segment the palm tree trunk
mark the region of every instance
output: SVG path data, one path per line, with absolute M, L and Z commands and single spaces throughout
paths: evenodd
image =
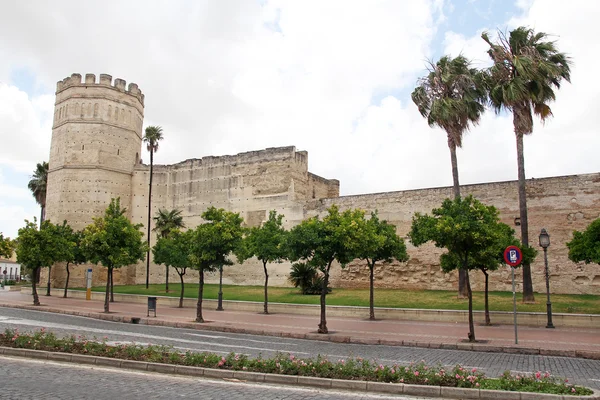
M 149 279 L 150 257 L 150 246 L 151 224 L 151 207 L 152 191 L 153 169 L 153 150 L 150 150 L 150 169 L 149 184 L 148 207 L 147 230 L 147 241 L 148 247 L 146 259 L 146 289 L 150 288 L 149 287 Z
M 268 281 L 269 277 L 267 267 L 267 262 L 263 260 L 263 265 L 265 277 L 264 290 L 264 314 L 269 314 L 268 309 Z
M 451 159 L 451 163 L 453 182 L 453 194 L 455 199 L 459 199 L 461 197 L 460 190 L 459 178 L 458 165 L 456 151 L 456 144 L 453 138 L 449 134 L 448 139 L 448 146 L 450 151 Z M 467 297 L 466 282 L 466 275 L 464 269 L 459 269 L 458 288 L 458 298 L 463 298 Z
M 332 261 L 330 261 L 325 271 L 323 279 L 323 283 L 320 298 L 320 322 L 318 326 L 318 333 L 327 334 L 328 332 L 326 317 L 326 297 L 329 277 L 329 273 Z
M 485 269 L 486 268 L 480 268 L 483 273 L 485 277 L 484 301 L 485 319 L 485 325 L 490 326 L 491 324 L 489 310 L 489 275 Z
M 183 308 L 184 287 L 184 280 L 183 276 L 184 274 L 178 272 L 179 276 L 180 276 L 181 286 L 180 296 L 179 303 L 179 308 Z
M 47 287 L 46 296 L 50 296 L 51 294 L 51 266 L 49 266 L 48 269 L 48 274 Z
M 519 210 L 520 216 L 521 240 L 523 247 L 528 247 L 528 218 L 526 196 L 526 187 L 524 163 L 524 158 L 523 133 L 516 133 L 517 147 L 518 175 Z M 523 263 L 522 267 L 523 273 L 523 302 L 534 302 L 534 298 L 532 282 L 531 269 L 529 263 Z M 514 112 L 514 118 L 518 118 L 518 113 Z
M 197 306 L 196 318 L 196 322 L 200 322 L 203 323 L 204 321 L 202 314 L 202 306 L 203 294 L 204 276 L 204 272 L 203 268 L 201 268 L 199 274 L 199 288 Z
M 32 281 L 32 285 L 33 305 L 36 306 L 40 306 L 39 296 L 38 295 L 37 290 L 36 281 L 34 278 Z M 35 276 L 39 270 L 41 268 L 37 268 L 33 271 L 33 275 Z
M 372 264 L 367 261 L 369 265 L 370 271 L 370 292 L 369 296 L 370 316 L 370 320 L 375 320 L 374 307 L 374 271 L 375 261 L 372 262 Z
M 64 291 L 63 298 L 67 298 L 68 289 L 70 274 L 69 266 L 69 262 L 67 262 L 66 265 L 66 275 L 67 273 L 66 279 Z
M 111 267 L 108 267 L 107 272 L 107 281 L 105 293 L 104 310 L 105 314 L 109 312 L 109 299 L 111 272 Z

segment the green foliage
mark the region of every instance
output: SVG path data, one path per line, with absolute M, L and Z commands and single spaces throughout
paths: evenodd
M 175 268 L 179 271 L 185 271 L 189 263 L 190 248 L 193 235 L 193 231 L 180 232 L 177 228 L 169 231 L 168 236 L 160 236 L 152 250 L 155 263 L 162 264 Z
M 482 33 L 482 37 L 490 46 L 488 53 L 494 64 L 489 71 L 487 83 L 491 103 L 498 113 L 503 109 L 515 113 L 514 123 L 516 135 L 530 134 L 533 130 L 532 112 L 540 117 L 543 121 L 552 115 L 548 102 L 555 100 L 554 88 L 560 88 L 560 84 L 563 79 L 570 83 L 570 60 L 565 54 L 558 51 L 554 42 L 547 40 L 548 36 L 541 32 L 537 33 L 532 29 L 525 27 L 518 27 L 509 33 L 508 38 L 503 32 L 498 32 L 498 38 L 496 42 L 492 42 L 487 32 Z
M 395 259 L 401 262 L 408 261 L 409 257 L 406 250 L 406 246 L 403 239 L 398 236 L 396 232 L 396 227 L 384 220 L 380 220 L 377 211 L 371 213 L 371 218 L 365 222 L 362 232 L 361 243 L 357 253 L 357 257 L 366 260 L 371 269 L 377 262 L 381 261 L 389 263 Z
M 323 277 L 319 275 L 317 268 L 306 263 L 302 262 L 292 263 L 291 270 L 287 280 L 296 288 L 300 287 L 302 295 L 306 295 L 321 294 L 323 282 Z M 327 293 L 331 293 L 331 288 L 327 287 Z
M 477 124 L 485 109 L 485 103 L 487 99 L 487 94 L 485 89 L 483 73 L 476 69 L 470 67 L 470 61 L 460 54 L 455 59 L 445 55 L 435 64 L 431 63 L 428 69 L 429 73 L 424 77 L 419 79 L 417 88 L 413 91 L 411 96 L 413 101 L 417 106 L 422 116 L 426 118 L 430 126 L 439 126 L 447 133 L 449 142 L 453 142 L 456 147 L 461 147 L 463 133 L 469 129 L 469 124 Z
M 254 256 L 265 264 L 276 262 L 280 262 L 286 258 L 287 253 L 285 245 L 285 238 L 286 232 L 283 226 L 282 220 L 285 215 L 279 214 L 274 210 L 269 211 L 269 218 L 259 227 L 254 227 L 250 229 L 248 234 L 244 239 L 242 244 L 238 252 L 238 260 L 242 262 L 247 259 Z
M 1 232 L 0 235 L 0 257 L 8 258 L 12 257 L 13 251 L 14 253 L 15 243 L 8 237 L 5 238 Z
M 46 204 L 46 200 L 47 180 L 48 176 L 49 164 L 45 161 L 37 164 L 33 174 L 29 182 L 28 183 L 28 187 L 35 199 L 38 204 L 44 209 Z
M 145 134 L 143 140 L 147 145 L 147 150 L 151 153 L 155 153 L 158 149 L 159 143 L 163 138 L 163 132 L 161 126 L 148 126 L 145 130 Z
M 317 217 L 310 218 L 303 221 L 291 230 L 287 240 L 288 256 L 291 261 L 304 260 L 308 265 L 316 267 L 328 276 L 330 266 L 334 260 L 340 263 L 343 267 L 357 257 L 361 244 L 361 223 L 364 219 L 364 210 L 347 210 L 341 213 L 336 205 L 332 205 L 327 211 L 327 215 L 321 220 Z
M 153 218 L 155 222 L 155 228 L 152 230 L 158 233 L 159 238 L 167 236 L 171 230 L 185 228 L 185 225 L 183 221 L 182 211 L 178 209 L 167 210 L 165 209 L 159 209 L 157 213 Z
M 16 330 L 7 329 L 0 336 L 0 345 L 9 347 L 91 355 L 121 359 L 228 370 L 334 379 L 356 380 L 450 387 L 490 389 L 583 396 L 593 394 L 593 390 L 570 384 L 566 381 L 541 372 L 515 375 L 506 372 L 498 379 L 489 378 L 483 373 L 474 368 L 466 368 L 459 365 L 447 368 L 441 365 L 429 366 L 423 361 L 407 365 L 391 364 L 384 365 L 376 360 L 368 360 L 358 357 L 332 361 L 322 355 L 312 358 L 299 358 L 290 353 L 278 353 L 270 358 L 251 358 L 243 354 L 230 353 L 226 356 L 205 352 L 200 353 L 188 351 L 183 354 L 169 346 L 153 345 L 144 346 L 137 344 L 109 345 L 106 338 L 99 340 L 70 336 L 59 338 L 55 335 L 44 330 L 31 333 L 21 333 Z
M 460 265 L 446 264 L 450 267 L 465 269 L 472 269 L 477 267 L 473 262 L 469 263 L 469 257 L 481 257 L 484 251 L 494 247 L 498 240 L 498 234 L 503 230 L 499 228 L 499 213 L 495 207 L 485 205 L 471 196 L 461 199 L 445 200 L 440 208 L 432 209 L 432 216 L 416 213 L 413 218 L 413 222 L 409 236 L 415 247 L 431 241 L 438 247 L 447 249 L 449 253 L 460 260 Z
M 56 225 L 47 220 L 42 222 L 41 229 L 38 230 L 36 222 L 30 222 L 26 220 L 26 226 L 19 229 L 16 250 L 18 264 L 19 263 L 29 271 L 33 272 L 39 268 L 52 266 L 56 262 L 62 260 L 65 245 L 64 239 L 61 235 L 63 229 L 60 225 Z
M 243 234 L 242 224 L 243 220 L 238 213 L 235 213 L 211 207 L 201 215 L 206 222 L 197 226 L 191 233 L 189 261 L 192 268 L 201 271 L 213 271 L 220 266 L 227 265 L 231 265 L 232 261 L 228 259 L 228 255 L 240 247 Z
M 575 262 L 595 263 L 600 264 L 600 218 L 592 222 L 583 232 L 575 231 L 573 233 L 573 239 L 566 244 L 569 250 L 569 259 Z
M 93 219 L 93 223 L 85 228 L 83 232 L 82 245 L 85 256 L 93 263 L 100 263 L 104 266 L 110 269 L 124 266 L 134 264 L 145 259 L 145 253 L 147 249 L 146 243 L 142 240 L 143 234 L 140 230 L 143 224 L 132 224 L 125 214 L 126 209 L 121 209 L 120 204 L 120 198 L 112 199 L 102 218 L 97 217 Z

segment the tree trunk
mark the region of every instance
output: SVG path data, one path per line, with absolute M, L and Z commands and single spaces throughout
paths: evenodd
M 167 264 L 166 269 L 166 282 L 165 289 L 166 293 L 169 293 L 169 267 Z
M 375 320 L 374 307 L 374 272 L 375 260 L 371 263 L 367 260 L 370 270 L 370 293 L 369 297 L 370 307 L 370 320 Z
M 485 325 L 490 326 L 491 324 L 490 316 L 489 311 L 489 295 L 488 297 L 489 291 L 489 276 L 485 268 L 480 268 L 483 273 L 485 277 L 484 301 L 485 319 Z
M 153 150 L 150 151 L 150 165 L 149 188 L 148 202 L 147 235 L 147 241 L 148 247 L 146 261 L 146 289 L 150 288 L 149 287 L 149 279 L 150 257 L 150 246 L 151 224 L 151 205 L 152 191 L 153 169 Z
M 196 322 L 200 322 L 203 323 L 204 321 L 202 314 L 202 303 L 204 279 L 204 272 L 203 268 L 202 268 L 199 273 L 199 289 L 197 305 Z
M 448 140 L 448 146 L 450 151 L 451 159 L 451 163 L 453 182 L 453 194 L 455 199 L 459 199 L 461 197 L 460 190 L 459 178 L 458 165 L 456 151 L 456 143 L 449 133 Z M 466 275 L 464 269 L 459 269 L 458 286 L 458 298 L 465 298 L 468 296 L 466 286 Z
M 469 275 L 467 270 L 465 268 L 466 276 L 468 297 L 469 309 L 469 335 L 468 333 L 469 342 L 474 342 L 476 341 L 473 317 L 473 309 L 472 292 L 470 284 Z
M 37 291 L 36 281 L 34 278 L 32 281 L 32 285 L 33 305 L 35 306 L 39 306 L 41 305 L 39 299 Z M 35 276 L 39 270 L 41 268 L 37 268 L 33 271 L 33 275 Z
M 48 269 L 48 274 L 47 287 L 46 296 L 51 296 L 51 266 L 49 266 Z
M 68 287 L 69 283 L 70 273 L 69 266 L 69 262 L 67 262 L 66 265 L 66 275 L 67 273 L 66 279 L 64 291 L 63 298 L 67 298 Z
M 320 297 L 320 322 L 318 326 L 318 333 L 327 334 L 328 332 L 326 317 L 326 298 L 328 285 L 329 273 L 331 265 L 330 261 L 324 273 L 322 289 Z
M 520 215 L 521 241 L 524 247 L 528 247 L 528 218 L 526 198 L 526 188 L 524 162 L 523 134 L 516 133 L 517 145 L 518 177 L 519 207 Z M 535 302 L 532 283 L 531 269 L 529 263 L 522 263 L 523 279 L 523 302 Z M 514 118 L 517 118 L 518 113 L 514 112 Z
M 108 267 L 107 274 L 107 281 L 105 293 L 104 310 L 105 313 L 109 313 L 109 299 L 110 289 L 111 271 L 112 267 Z
M 184 280 L 183 276 L 185 273 L 185 271 L 182 275 L 182 273 L 178 273 L 180 277 L 181 285 L 181 289 L 179 303 L 179 308 L 183 308 L 184 287 Z
M 114 287 L 113 276 L 113 272 L 114 268 L 111 268 L 110 271 L 110 302 L 114 302 Z
M 263 260 L 263 265 L 265 277 L 264 290 L 264 314 L 269 314 L 268 309 L 268 281 L 269 277 L 267 267 L 267 262 Z

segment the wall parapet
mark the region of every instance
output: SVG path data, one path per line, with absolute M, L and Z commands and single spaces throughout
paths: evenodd
M 57 96 L 59 93 L 72 87 L 85 87 L 94 86 L 113 89 L 122 92 L 126 93 L 138 99 L 143 107 L 145 95 L 144 95 L 136 83 L 131 83 L 126 88 L 126 81 L 120 78 L 116 78 L 113 85 L 112 80 L 112 76 L 107 74 L 100 74 L 99 78 L 99 82 L 96 82 L 96 78 L 95 74 L 86 74 L 83 83 L 81 74 L 74 73 L 69 77 L 67 77 L 62 80 L 57 82 L 56 92 Z

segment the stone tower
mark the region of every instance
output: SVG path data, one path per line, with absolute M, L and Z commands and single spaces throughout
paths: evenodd
M 111 75 L 101 74 L 98 83 L 94 74 L 86 74 L 83 83 L 80 74 L 73 74 L 57 84 L 49 164 L 46 218 L 57 224 L 66 219 L 73 229 L 79 230 L 91 223 L 93 217 L 101 216 L 112 198 L 121 197 L 121 206 L 131 210 L 131 186 L 134 167 L 140 160 L 144 106 L 144 96 L 135 83 L 126 84 L 123 79 L 115 79 L 113 84 Z M 62 267 L 53 272 L 54 285 L 61 286 L 65 273 Z M 73 284 L 77 285 L 80 273 L 75 273 Z

